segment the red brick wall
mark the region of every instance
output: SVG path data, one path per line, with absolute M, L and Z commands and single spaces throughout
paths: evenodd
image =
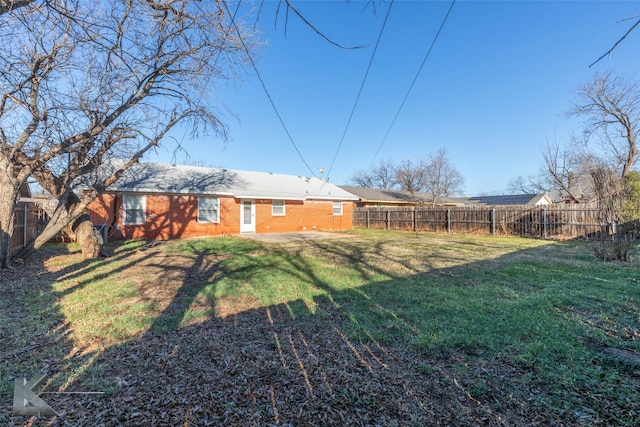
M 256 233 L 306 231 L 318 230 L 321 231 L 333 231 L 350 230 L 352 227 L 352 202 L 343 202 L 343 216 L 333 216 L 333 201 L 327 201 L 311 200 L 303 201 L 285 201 L 285 216 L 272 216 L 272 200 L 256 200 Z
M 241 200 L 228 197 L 220 197 L 220 223 L 198 223 L 197 216 L 198 196 L 172 195 L 146 195 L 146 223 L 142 225 L 124 225 L 122 215 L 122 195 L 105 194 L 96 199 L 88 208 L 91 219 L 94 224 L 109 224 L 109 239 L 114 240 L 144 238 L 149 239 L 167 239 L 202 236 L 211 236 L 240 233 Z M 272 200 L 260 199 L 255 201 L 257 233 L 307 231 L 317 230 L 330 231 L 348 230 L 352 228 L 352 202 L 342 202 L 343 216 L 333 216 L 333 201 L 285 201 L 285 216 L 272 216 Z

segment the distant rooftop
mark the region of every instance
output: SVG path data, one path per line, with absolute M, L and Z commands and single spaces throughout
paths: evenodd
M 416 203 L 421 204 L 433 204 L 433 198 L 430 194 L 422 193 L 418 193 L 412 194 L 407 191 L 379 189 L 375 189 L 347 186 L 341 186 L 341 188 L 357 196 L 362 202 L 372 204 L 401 204 L 412 205 Z M 550 198 L 544 194 L 524 194 L 522 195 L 482 196 L 470 197 L 438 197 L 436 201 L 437 205 L 526 205 L 551 204 Z
M 550 204 L 551 200 L 546 194 L 520 194 L 518 195 L 503 195 L 470 197 L 468 201 L 483 205 L 527 205 Z M 545 197 L 547 198 L 546 203 L 544 202 Z

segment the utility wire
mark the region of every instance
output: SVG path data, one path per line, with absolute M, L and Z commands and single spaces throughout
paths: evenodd
M 318 177 L 306 161 L 293 139 L 286 126 L 265 84 L 251 55 L 248 48 L 245 43 L 240 31 L 236 24 L 234 19 L 230 12 L 226 1 L 221 1 L 231 18 L 231 22 L 238 35 L 239 38 L 251 64 L 265 93 L 269 101 L 285 132 L 298 155 L 304 164 L 314 177 Z
M 375 46 L 373 51 L 366 71 L 364 76 L 358 93 L 349 117 L 345 128 L 338 146 L 331 163 L 327 173 L 327 181 L 329 177 L 344 140 L 357 106 L 374 59 L 390 14 L 391 9 L 393 4 L 393 0 L 391 0 L 389 7 L 382 26 Z
M 392 121 L 376 151 L 370 163 L 369 168 L 371 168 L 375 160 L 387 138 L 407 100 L 423 68 L 439 36 L 457 0 L 453 0 L 428 50 L 412 82 Z

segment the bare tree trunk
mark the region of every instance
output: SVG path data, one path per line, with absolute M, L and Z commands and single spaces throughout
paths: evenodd
M 66 231 L 70 235 L 80 244 L 82 252 L 84 258 L 98 258 L 102 252 L 102 246 L 94 232 L 94 228 L 85 209 L 86 205 L 74 192 L 69 192 L 61 214 L 59 219 L 46 227 L 42 234 L 38 237 L 34 243 L 34 249 L 38 249 L 62 231 Z
M 14 230 L 15 210 L 19 192 L 19 187 L 16 183 L 14 173 L 15 169 L 3 155 L 0 159 L 0 268 L 8 268 L 11 255 L 11 242 Z
M 14 230 L 15 211 L 17 196 L 17 192 L 12 184 L 4 182 L 5 174 L 0 174 L 0 205 L 0 268 L 4 269 L 9 267 L 9 263 L 11 255 L 11 242 Z
M 70 235 L 80 244 L 82 252 L 84 258 L 91 259 L 104 255 L 102 248 L 102 244 L 95 233 L 94 228 L 86 211 L 86 206 L 91 200 L 81 200 L 75 193 L 71 192 L 63 206 L 59 207 L 54 214 L 54 218 L 48 223 L 43 231 L 38 235 L 36 239 L 24 248 L 16 253 L 15 257 L 22 258 L 26 258 L 35 250 L 39 249 L 48 242 L 53 239 L 61 232 L 65 231 Z
M 90 259 L 99 257 L 102 251 L 102 247 L 94 231 L 94 228 L 80 198 L 74 192 L 70 192 L 65 204 L 65 208 L 67 216 L 71 221 L 66 229 L 75 236 L 75 240 L 80 244 L 82 252 L 84 258 Z

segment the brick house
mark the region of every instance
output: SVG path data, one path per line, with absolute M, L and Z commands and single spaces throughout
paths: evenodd
M 352 228 L 352 207 L 356 197 L 336 186 L 315 177 L 294 176 L 280 174 L 154 163 L 138 163 L 128 170 L 122 178 L 97 199 L 89 205 L 88 210 L 93 224 L 104 227 L 110 240 L 145 238 L 150 239 L 165 239 L 247 233 L 292 232 L 310 230 L 340 231 Z

